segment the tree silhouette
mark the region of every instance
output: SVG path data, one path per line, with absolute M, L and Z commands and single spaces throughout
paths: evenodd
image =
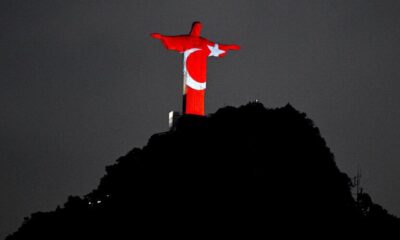
M 352 198 L 350 178 L 337 167 L 332 153 L 311 120 L 288 104 L 283 108 L 267 109 L 260 103 L 253 102 L 241 107 L 224 107 L 208 117 L 185 115 L 180 117 L 172 130 L 152 136 L 146 146 L 141 149 L 135 148 L 108 167 L 97 188 L 84 197 L 70 197 L 64 206 L 47 213 L 35 213 L 26 219 L 18 231 L 9 236 L 6 240 L 25 239 L 91 239 L 109 237 L 113 239 L 144 236 L 149 237 L 172 236 L 190 237 L 201 236 L 249 236 L 253 234 L 268 236 L 275 234 L 294 233 L 305 236 L 322 229 L 329 233 L 336 233 L 350 230 L 356 233 L 370 234 L 374 232 L 396 230 L 400 225 L 399 219 L 389 214 L 381 206 L 374 204 L 367 194 L 358 196 L 359 202 Z M 301 231 L 293 231 L 301 227 Z

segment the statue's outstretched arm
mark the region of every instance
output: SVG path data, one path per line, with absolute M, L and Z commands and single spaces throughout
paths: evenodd
M 219 44 L 220 48 L 225 51 L 232 50 L 239 50 L 240 48 L 240 46 L 235 44 Z
M 185 49 L 185 37 L 183 36 L 166 36 L 159 33 L 152 33 L 151 36 L 152 37 L 156 39 L 160 39 L 163 44 L 168 50 L 172 50 L 180 52 L 183 52 Z
M 209 47 L 211 51 L 212 51 L 211 56 L 222 57 L 224 57 L 230 49 L 231 50 L 239 50 L 240 48 L 240 46 L 235 44 L 213 44 L 215 45 L 211 48 Z

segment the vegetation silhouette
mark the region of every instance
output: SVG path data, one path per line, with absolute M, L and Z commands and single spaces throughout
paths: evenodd
M 337 168 L 333 155 L 311 120 L 288 104 L 283 108 L 267 109 L 260 103 L 253 102 L 240 107 L 225 107 L 206 117 L 185 115 L 179 118 L 174 128 L 167 132 L 153 135 L 143 149 L 135 148 L 125 156 L 119 158 L 114 165 L 106 167 L 106 175 L 101 179 L 99 187 L 84 197 L 70 197 L 64 205 L 51 212 L 33 214 L 27 218 L 17 232 L 9 236 L 6 240 L 29 239 L 92 239 L 108 237 L 113 239 L 146 236 L 147 238 L 165 236 L 181 237 L 210 236 L 216 237 L 257 235 L 268 236 L 273 233 L 289 234 L 298 229 L 296 235 L 306 235 L 321 229 L 329 233 L 347 231 L 360 232 L 366 235 L 378 232 L 393 232 L 400 227 L 399 219 L 389 214 L 381 206 L 374 204 L 368 194 L 360 193 L 355 199 L 352 194 L 352 183 L 349 177 Z

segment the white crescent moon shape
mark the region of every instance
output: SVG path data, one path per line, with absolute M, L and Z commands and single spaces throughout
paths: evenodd
M 196 48 L 192 48 L 187 50 L 184 52 L 184 70 L 183 68 L 184 74 L 184 80 L 185 84 L 193 89 L 198 90 L 202 90 L 206 89 L 206 82 L 202 83 L 199 82 L 192 78 L 189 73 L 186 66 L 188 57 L 194 52 L 195 52 L 202 49 Z

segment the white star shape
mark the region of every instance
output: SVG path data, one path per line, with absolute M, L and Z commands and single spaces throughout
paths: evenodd
M 225 51 L 220 49 L 219 50 L 219 46 L 217 43 L 213 46 L 208 45 L 208 47 L 210 51 L 209 58 L 210 56 L 219 57 L 219 55 L 225 53 Z

